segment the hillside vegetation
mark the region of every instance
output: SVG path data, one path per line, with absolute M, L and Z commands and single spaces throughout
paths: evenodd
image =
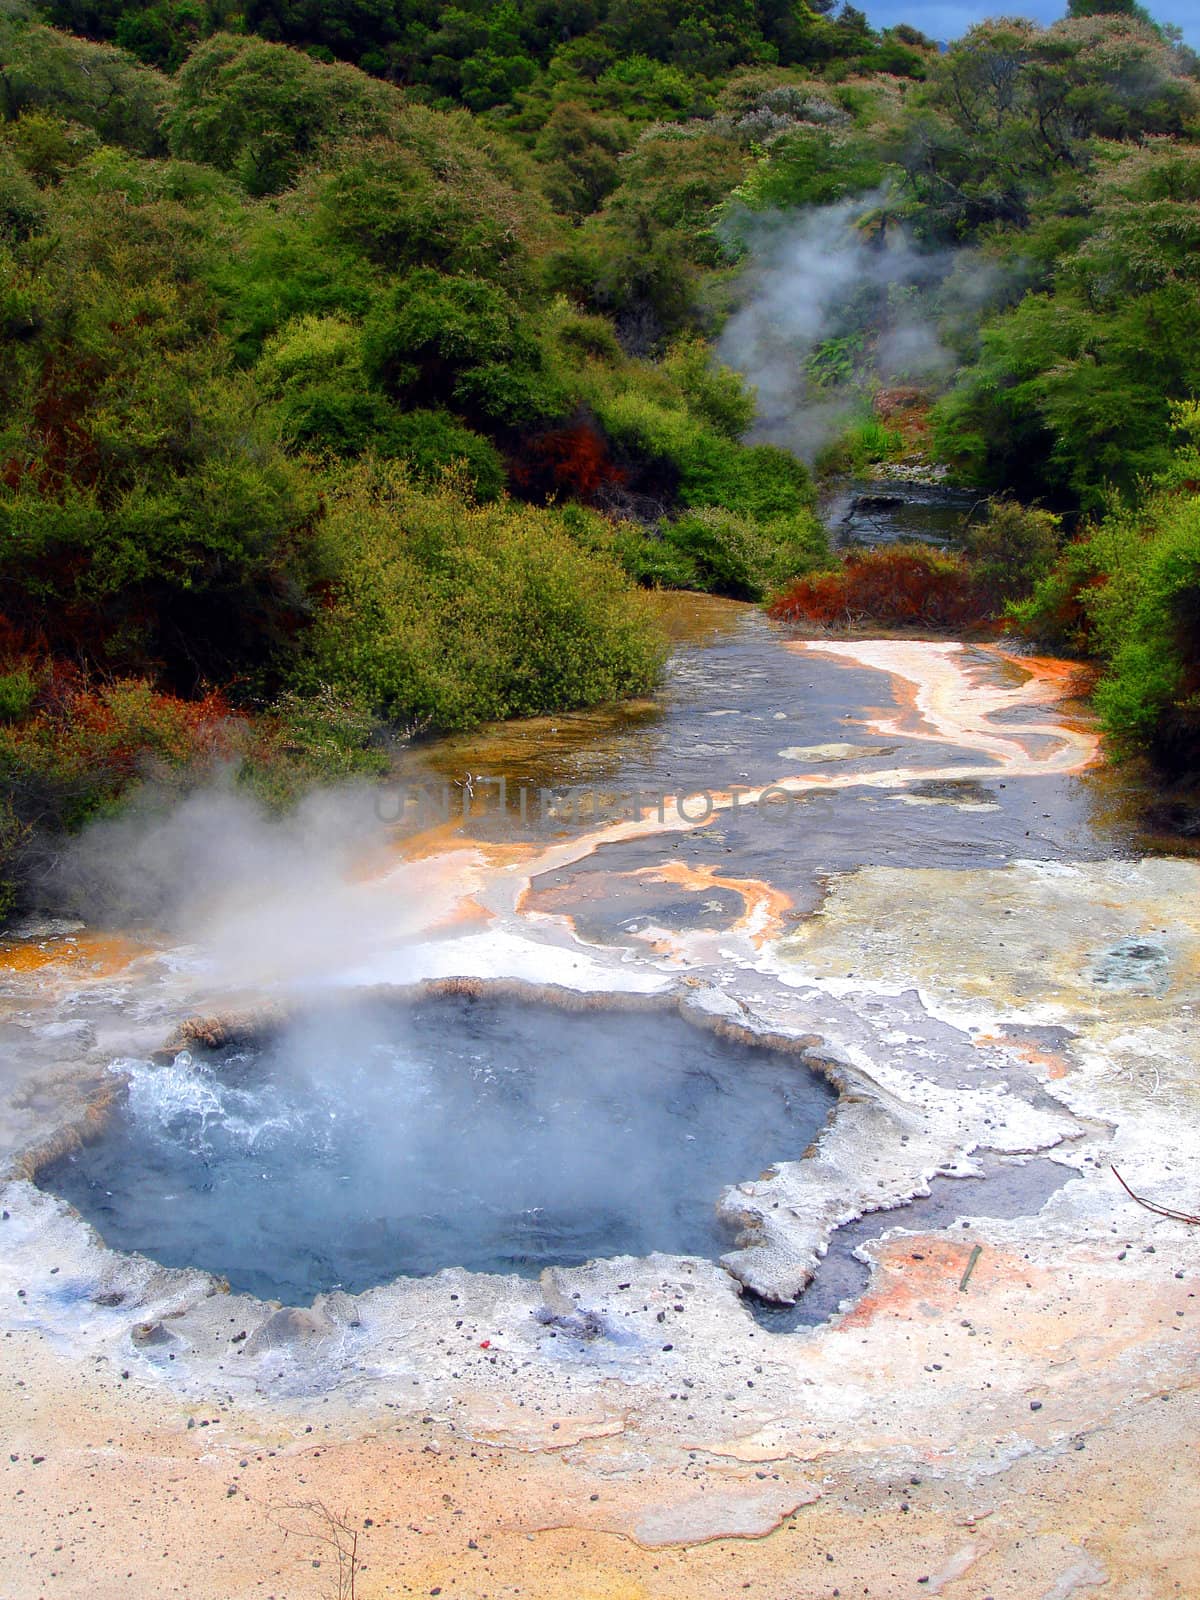
M 108 808 L 144 777 L 183 783 L 221 763 L 278 801 L 319 777 L 380 770 L 389 738 L 645 693 L 665 650 L 643 589 L 675 585 L 759 601 L 832 564 L 799 456 L 753 438 L 755 393 L 712 356 L 712 339 L 749 292 L 760 242 L 817 208 L 857 204 L 855 227 L 941 264 L 909 292 L 858 294 L 806 358 L 813 382 L 850 392 L 859 411 L 838 448 L 860 462 L 886 455 L 901 436 L 877 420 L 880 343 L 902 300 L 918 304 L 953 359 L 914 393 L 921 446 L 1000 499 L 969 561 L 989 563 L 988 594 L 1027 626 L 1106 663 L 1102 711 L 1120 737 L 1187 765 L 1198 720 L 1196 399 L 1200 392 L 1200 165 L 1196 58 L 1127 3 L 1075 0 L 1076 16 L 1048 30 L 1010 21 L 978 27 L 943 54 L 913 28 L 874 32 L 859 11 L 791 0 L 607 0 L 334 0 L 0 2 L 0 869 L 17 886 L 29 842 Z

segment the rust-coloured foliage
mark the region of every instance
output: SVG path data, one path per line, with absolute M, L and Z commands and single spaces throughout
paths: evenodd
M 604 435 L 590 423 L 582 422 L 565 428 L 543 433 L 525 442 L 520 458 L 513 463 L 511 470 L 513 481 L 522 491 L 537 497 L 559 496 L 591 503 L 602 488 L 624 482 L 626 474 L 612 462 Z
M 12 456 L 0 469 L 0 477 L 8 488 L 17 489 L 25 478 L 32 476 L 40 493 L 58 496 L 68 483 L 83 488 L 93 487 L 99 474 L 99 457 L 94 440 L 82 422 L 102 374 L 100 364 L 94 357 L 80 357 L 69 352 L 61 358 L 47 357 L 32 412 L 31 449 L 27 456 Z
M 118 792 L 150 763 L 176 769 L 218 760 L 230 755 L 245 724 L 234 716 L 222 692 L 214 690 L 191 702 L 157 691 L 146 680 L 130 679 L 96 685 L 70 663 L 54 660 L 41 663 L 36 670 L 38 686 L 28 717 L 0 731 L 0 741 L 16 771 L 31 779 L 102 795 Z
M 963 559 L 920 545 L 894 545 L 847 554 L 839 568 L 798 579 L 771 604 L 768 614 L 779 620 L 841 626 L 869 622 L 898 627 L 911 626 L 957 629 L 980 623 L 991 611 L 986 597 L 975 584 Z

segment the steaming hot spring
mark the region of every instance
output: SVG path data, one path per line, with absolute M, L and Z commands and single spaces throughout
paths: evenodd
M 167 1060 L 118 1062 L 126 1084 L 96 1138 L 40 1170 L 39 1185 L 70 1200 L 113 1247 L 141 1252 L 168 1266 L 199 1266 L 228 1281 L 232 1289 L 298 1305 L 337 1287 L 354 1294 L 400 1276 L 424 1276 L 454 1265 L 481 1272 L 535 1275 L 548 1266 L 574 1266 L 594 1258 L 662 1252 L 716 1258 L 733 1243 L 715 1208 L 723 1187 L 803 1154 L 830 1113 L 835 1093 L 800 1057 L 722 1036 L 669 1010 L 567 1009 L 488 994 L 428 995 L 413 1003 L 374 999 L 317 1012 L 213 1050 L 182 1050 Z

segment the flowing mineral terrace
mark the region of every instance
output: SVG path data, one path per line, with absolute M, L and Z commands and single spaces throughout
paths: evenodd
M 1200 1343 L 1200 1230 L 1138 1207 L 1112 1176 L 1164 1206 L 1200 1208 L 1200 864 L 1138 857 L 1094 773 L 1098 747 L 1062 664 L 947 643 L 791 640 L 747 608 L 688 599 L 679 606 L 680 647 L 660 705 L 486 732 L 419 753 L 422 776 L 505 772 L 512 781 L 674 797 L 616 821 L 547 816 L 520 828 L 496 809 L 378 844 L 347 874 L 314 865 L 305 887 L 235 873 L 196 911 L 189 941 L 46 924 L 4 949 L 0 1132 L 7 1158 L 0 1270 L 5 1395 L 3 1591 L 6 1596 L 315 1596 L 348 1592 L 328 1513 L 357 1529 L 356 1595 L 767 1597 L 1154 1597 L 1200 1593 L 1197 1361 Z M 99 1128 L 121 1080 L 108 1067 L 185 1041 L 185 1020 L 296 1012 L 315 999 L 432 987 L 459 993 L 493 985 L 565 1004 L 671 1007 L 700 1025 L 797 1049 L 840 1088 L 839 1107 L 807 1158 L 729 1177 L 719 1209 L 738 1231 L 722 1263 L 666 1255 L 598 1261 L 528 1279 L 449 1271 L 283 1309 L 228 1291 L 207 1275 L 109 1251 L 76 1213 L 29 1181 L 40 1160 Z

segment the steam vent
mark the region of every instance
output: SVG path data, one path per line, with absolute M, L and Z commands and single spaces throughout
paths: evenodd
M 755 0 L 106 1 L 0 0 L 0 1600 L 1200 1600 L 1200 6 L 1188 0 L 1059 0 L 990 21 L 980 0 Z

